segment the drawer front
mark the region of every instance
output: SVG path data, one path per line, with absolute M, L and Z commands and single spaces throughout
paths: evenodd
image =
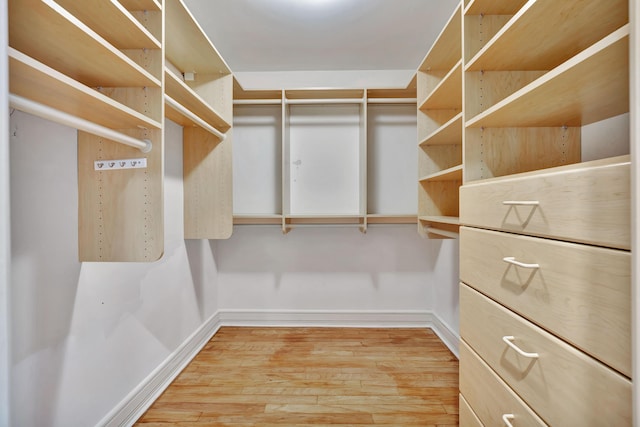
M 462 395 L 459 395 L 459 425 L 465 427 L 483 427 L 483 425 L 478 418 L 471 408 Z
M 504 426 L 503 416 L 513 415 L 512 425 L 520 427 L 530 426 L 539 427 L 546 425 L 486 364 L 463 340 L 460 344 L 460 391 L 481 422 L 487 426 Z
M 623 376 L 467 286 L 462 284 L 460 290 L 460 329 L 462 338 L 547 424 L 561 426 L 619 426 L 631 424 L 631 382 Z M 520 354 L 504 341 L 505 337 L 514 337 L 509 341 L 525 353 L 537 353 L 539 358 L 532 358 L 530 354 Z
M 630 163 L 617 163 L 595 167 L 587 167 L 536 174 L 529 174 L 465 185 L 460 188 L 460 224 L 507 231 L 630 250 Z
M 564 339 L 631 378 L 631 257 L 629 252 L 492 231 L 462 227 L 460 231 L 460 277 L 463 282 Z M 513 258 L 516 263 L 528 264 L 524 267 L 504 261 L 503 258 Z M 538 264 L 537 269 L 530 264 Z

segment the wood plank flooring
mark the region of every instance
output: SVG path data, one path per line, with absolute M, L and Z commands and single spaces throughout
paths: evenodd
M 140 427 L 251 426 L 267 427 L 324 425 L 339 426 L 458 426 L 458 361 L 430 329 L 308 328 L 253 328 L 223 327 L 135 425 Z

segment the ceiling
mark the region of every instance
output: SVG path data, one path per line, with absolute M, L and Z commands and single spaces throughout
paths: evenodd
M 188 7 L 230 67 L 234 72 L 353 70 L 416 70 L 428 50 L 459 2 L 458 0 L 184 0 Z

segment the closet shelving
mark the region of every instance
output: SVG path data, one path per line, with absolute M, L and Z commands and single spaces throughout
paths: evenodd
M 421 235 L 436 238 L 453 238 L 457 236 L 458 226 L 458 189 L 462 183 L 463 162 L 462 157 L 463 122 L 462 83 L 462 6 L 458 6 L 422 62 L 418 69 L 417 77 L 418 109 L 418 165 L 419 169 L 418 186 L 418 230 Z
M 627 1 L 498 1 L 476 0 L 465 3 L 463 22 L 464 152 L 463 185 L 460 190 L 461 314 L 461 396 L 485 425 L 499 423 L 501 414 L 485 396 L 477 393 L 472 359 L 479 358 L 488 363 L 484 369 L 504 381 L 500 386 L 521 396 L 523 408 L 514 407 L 515 414 L 534 411 L 548 425 L 596 423 L 629 424 L 631 415 L 630 232 L 630 156 L 601 147 L 599 158 L 583 159 L 585 126 L 615 118 L 629 111 L 629 30 Z M 540 352 L 534 369 L 523 375 L 520 369 L 503 369 L 513 350 L 499 342 L 502 336 L 516 335 L 515 344 L 532 352 Z M 549 393 L 540 393 L 535 384 L 543 380 Z M 570 357 L 577 359 L 556 372 L 552 371 Z M 501 317 L 500 327 L 481 320 Z M 564 401 L 561 411 L 552 408 L 559 399 Z M 593 379 L 608 386 L 596 388 Z M 495 342 L 491 351 L 482 343 Z M 604 139 L 601 145 L 613 145 Z
M 96 5 L 91 2 L 13 0 L 9 2 L 10 93 L 49 108 L 47 117 L 60 117 L 56 110 L 113 130 L 138 140 L 150 140 L 152 150 L 144 155 L 138 150 L 83 131 L 78 132 L 79 257 L 81 261 L 152 261 L 158 259 L 163 252 L 162 203 L 162 72 L 158 60 L 162 55 L 162 23 L 161 6 L 154 2 L 146 4 L 155 12 L 143 18 L 143 10 L 133 3 Z M 147 169 L 108 171 L 94 171 L 94 160 L 138 158 L 143 155 L 147 160 Z
M 231 236 L 233 224 L 232 201 L 232 171 L 231 166 L 233 77 L 230 69 L 187 8 L 182 0 L 164 0 L 166 34 L 164 66 L 165 88 L 165 116 L 183 126 L 184 198 L 185 210 L 184 231 L 186 239 L 220 239 Z
M 243 141 L 243 144 L 255 144 L 256 148 L 278 151 L 279 155 L 265 154 L 271 163 L 268 167 L 281 172 L 281 188 L 265 188 L 265 192 L 273 195 L 278 200 L 264 202 L 262 207 L 247 208 L 247 203 L 245 199 L 238 202 L 238 207 L 234 217 L 234 224 L 281 224 L 284 233 L 296 227 L 324 225 L 358 227 L 364 232 L 368 223 L 416 223 L 416 214 L 408 212 L 381 213 L 371 211 L 367 206 L 368 183 L 371 179 L 369 174 L 375 174 L 367 164 L 367 105 L 415 105 L 415 81 L 406 88 L 393 89 L 321 89 L 281 90 L 245 90 L 236 82 L 234 89 L 234 120 L 238 120 L 238 126 L 242 126 L 241 121 L 250 116 L 254 127 L 269 123 L 273 126 L 279 126 L 278 132 L 271 132 L 280 138 L 276 144 L 268 141 Z M 296 211 L 296 206 L 302 206 L 292 193 L 292 185 L 297 181 L 292 176 L 292 169 L 299 166 L 291 156 L 291 129 L 298 125 L 306 126 L 295 121 L 302 117 L 317 119 L 323 114 L 335 114 L 342 120 L 347 120 L 340 126 L 351 126 L 357 135 L 357 140 L 349 138 L 344 144 L 357 144 L 357 155 L 349 157 L 353 165 L 348 168 L 357 172 L 357 188 L 350 199 L 351 209 L 325 210 L 321 206 L 317 212 Z M 296 138 L 293 144 L 309 144 Z M 333 165 L 330 159 L 325 169 L 330 171 Z M 266 175 L 259 185 L 264 186 L 264 181 L 269 181 L 270 177 Z M 339 116 L 347 111 L 344 119 Z M 253 174 L 261 172 L 254 170 Z M 327 143 L 333 142 L 328 138 Z M 248 179 L 244 176 L 239 179 Z M 258 179 L 253 176 L 249 179 Z

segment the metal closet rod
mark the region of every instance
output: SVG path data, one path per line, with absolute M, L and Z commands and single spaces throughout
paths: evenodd
M 144 153 L 150 152 L 152 148 L 152 142 L 148 139 L 141 140 L 122 133 L 87 120 L 56 109 L 14 94 L 9 94 L 9 102 L 11 107 L 24 112 L 74 128 L 108 139 L 112 141 L 133 147 L 138 149 Z

